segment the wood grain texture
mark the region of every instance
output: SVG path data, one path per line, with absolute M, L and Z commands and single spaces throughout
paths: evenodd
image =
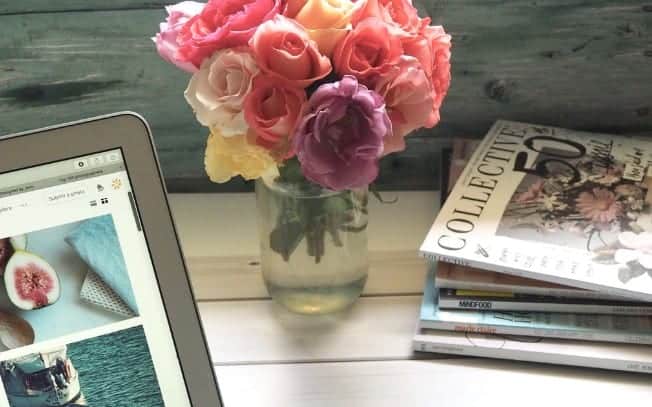
M 421 296 L 363 297 L 351 308 L 343 312 L 326 316 L 305 316 L 291 313 L 270 300 L 203 302 L 198 304 L 208 344 L 215 364 L 279 363 L 298 362 L 409 359 L 414 357 L 412 350 L 412 338 L 414 334 L 421 300 Z
M 57 13 L 79 11 L 120 10 L 147 9 L 160 9 L 167 5 L 175 3 L 174 1 L 148 0 L 114 0 L 110 1 L 102 0 L 58 0 L 54 1 L 38 0 L 0 0 L 0 15 L 34 14 L 51 13 Z
M 399 406 L 424 407 L 496 406 L 509 407 L 592 406 L 637 405 L 650 397 L 649 376 L 574 368 L 567 368 L 511 362 L 475 359 L 453 360 L 302 364 L 231 366 L 219 366 L 215 369 L 226 406 L 271 407 L 391 407 Z
M 244 256 L 240 257 L 193 257 L 186 259 L 193 286 L 196 299 L 204 302 L 213 300 L 236 299 L 260 299 L 269 298 L 263 280 L 259 257 L 255 256 Z M 376 252 L 370 253 L 370 263 L 369 276 L 362 296 L 409 294 L 415 295 L 422 293 L 427 266 L 426 261 L 422 258 L 418 257 L 415 250 L 408 251 Z
M 384 159 L 379 184 L 384 189 L 424 189 L 437 187 L 439 151 L 452 135 L 481 137 L 497 117 L 581 129 L 618 132 L 652 132 L 652 82 L 648 79 L 652 68 L 652 5 L 649 1 L 565 0 L 471 0 L 441 1 L 417 0 L 416 4 L 438 23 L 443 23 L 454 36 L 453 84 L 442 112 L 442 122 L 436 129 L 421 132 L 410 140 L 407 151 Z M 0 101 L 0 133 L 8 133 L 113 111 L 131 109 L 143 113 L 152 124 L 168 184 L 172 191 L 247 190 L 252 186 L 241 181 L 235 181 L 225 186 L 214 186 L 207 181 L 202 168 L 205 131 L 195 121 L 182 96 L 188 77 L 159 59 L 149 38 L 164 15 L 159 2 L 121 0 L 117 2 L 70 0 L 55 3 L 32 0 L 0 3 Z

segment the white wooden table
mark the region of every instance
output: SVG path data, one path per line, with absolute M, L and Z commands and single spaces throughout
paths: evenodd
M 415 329 L 425 274 L 425 262 L 415 254 L 433 219 L 438 197 L 434 192 L 386 193 L 400 198 L 396 205 L 383 205 L 371 199 L 369 237 L 371 269 L 364 295 L 351 310 L 331 317 L 307 317 L 290 314 L 272 302 L 265 291 L 257 261 L 258 244 L 254 195 L 250 194 L 196 195 L 173 195 L 171 200 L 223 397 L 227 407 L 395 406 L 449 406 L 512 405 L 525 406 L 616 405 L 631 402 L 643 406 L 652 404 L 652 376 L 442 355 L 414 354 L 411 350 L 411 339 Z

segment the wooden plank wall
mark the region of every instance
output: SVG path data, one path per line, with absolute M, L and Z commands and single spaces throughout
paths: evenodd
M 412 138 L 405 152 L 385 159 L 379 185 L 385 189 L 420 189 L 436 187 L 440 148 L 455 136 L 482 136 L 496 118 L 505 118 L 591 130 L 617 132 L 652 132 L 652 1 L 615 0 L 414 0 L 424 15 L 429 13 L 437 23 L 443 23 L 454 36 L 453 85 L 443 110 L 441 125 L 434 130 L 422 132 Z M 207 182 L 202 166 L 205 132 L 195 121 L 182 96 L 188 77 L 159 59 L 149 38 L 164 17 L 162 6 L 169 2 L 149 0 L 19 0 L 0 0 L 0 135 L 119 110 L 134 110 L 143 113 L 153 127 L 168 184 L 172 191 L 242 190 L 250 187 L 239 181 L 217 187 Z

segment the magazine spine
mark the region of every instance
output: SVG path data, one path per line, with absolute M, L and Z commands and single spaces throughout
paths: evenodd
M 652 307 L 646 306 L 628 306 L 589 304 L 546 303 L 528 302 L 502 302 L 498 300 L 466 299 L 449 299 L 439 298 L 439 307 L 443 309 L 484 310 L 509 311 L 548 312 L 565 313 L 594 314 L 637 316 L 645 316 L 652 315 Z
M 464 290 L 487 291 L 503 292 L 517 294 L 521 294 L 542 295 L 583 299 L 604 300 L 623 301 L 629 298 L 621 296 L 608 295 L 595 291 L 569 288 L 571 289 L 550 288 L 526 286 L 485 283 L 480 283 L 455 280 L 448 280 L 438 277 L 436 281 L 437 288 L 444 288 Z
M 553 275 L 541 273 L 532 272 L 522 269 L 518 269 L 507 267 L 503 267 L 490 263 L 486 263 L 455 256 L 446 255 L 442 255 L 428 251 L 420 250 L 420 255 L 431 261 L 439 261 L 479 269 L 483 269 L 516 276 L 544 281 L 557 284 L 571 286 L 588 290 L 595 290 L 600 292 L 609 296 L 615 296 L 632 300 L 637 300 L 645 302 L 652 302 L 652 294 L 627 290 L 568 278 L 559 278 Z
M 549 353 L 531 352 L 518 350 L 490 348 L 471 346 L 463 346 L 437 342 L 429 339 L 427 335 L 417 335 L 413 341 L 413 350 L 421 352 L 440 353 L 511 360 L 559 365 L 575 366 L 652 374 L 652 364 L 622 359 L 604 359 L 596 357 Z
M 442 321 L 422 320 L 420 322 L 420 327 L 438 330 L 487 334 L 517 335 L 554 338 L 597 341 L 621 343 L 646 344 L 652 345 L 652 334 L 624 334 L 614 330 L 609 330 L 585 332 L 574 330 L 567 330 L 537 327 L 514 327 L 491 325 L 480 323 L 463 323 Z

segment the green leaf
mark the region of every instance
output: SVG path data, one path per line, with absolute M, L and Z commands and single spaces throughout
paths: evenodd
M 287 221 L 281 220 L 270 234 L 270 245 L 271 249 L 280 254 L 286 262 L 289 261 L 291 255 L 296 249 L 304 236 L 304 228 L 301 222 L 295 220 L 293 221 Z

